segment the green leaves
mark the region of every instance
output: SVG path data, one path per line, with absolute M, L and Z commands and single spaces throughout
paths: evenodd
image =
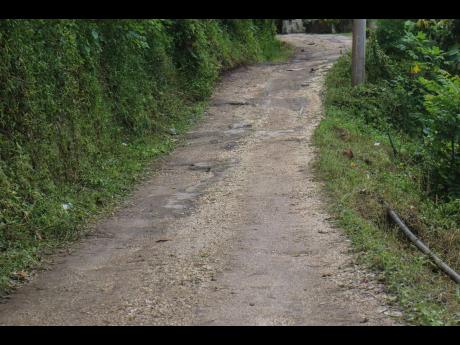
M 96 39 L 96 42 L 99 38 L 99 35 L 97 31 L 93 29 L 92 31 L 91 29 L 91 34 L 95 41 Z
M 428 80 L 424 78 L 419 78 L 421 84 L 426 88 L 427 92 L 424 97 L 424 106 L 427 112 L 425 136 L 425 143 L 428 145 L 432 160 L 431 163 L 437 169 L 433 169 L 433 175 L 441 181 L 448 194 L 460 196 L 459 192 L 460 180 L 460 159 L 459 155 L 460 147 L 460 78 L 457 76 L 451 76 L 448 74 L 439 74 L 435 80 Z
M 138 47 L 143 49 L 150 48 L 149 44 L 147 42 L 147 38 L 143 35 L 134 31 L 130 30 L 127 34 L 128 39 Z
M 409 106 L 402 110 L 400 117 L 393 115 L 389 117 L 391 122 L 399 124 L 404 130 L 420 140 L 422 161 L 432 193 L 443 197 L 460 197 L 460 164 L 458 154 L 459 149 L 460 127 L 459 117 L 460 109 L 459 77 L 451 74 L 458 72 L 460 65 L 460 56 L 457 44 L 453 44 L 454 39 L 459 35 L 452 30 L 456 20 L 421 19 L 416 21 L 410 20 L 404 22 L 404 30 L 393 30 L 393 42 L 388 41 L 381 33 L 380 38 L 386 43 L 385 48 L 395 63 L 397 73 L 391 77 L 380 74 L 374 82 L 380 82 L 379 79 L 389 79 L 395 91 L 402 90 L 400 99 Z M 385 21 L 380 33 L 389 32 L 396 25 L 397 21 L 391 23 Z M 378 67 L 370 66 L 369 70 L 381 68 L 382 63 L 378 63 Z M 372 58 L 368 63 L 375 64 Z

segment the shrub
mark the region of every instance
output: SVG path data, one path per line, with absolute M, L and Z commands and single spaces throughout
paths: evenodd
M 385 52 L 381 47 L 376 35 L 375 31 L 370 30 L 367 44 L 366 53 L 366 77 L 367 81 L 372 83 L 382 79 L 386 79 L 391 80 L 397 75 L 395 63 Z
M 440 74 L 436 80 L 427 80 L 421 76 L 420 81 L 429 92 L 424 96 L 424 105 L 428 115 L 423 119 L 425 126 L 424 128 L 426 149 L 429 153 L 429 161 L 433 178 L 433 185 L 437 193 L 460 197 L 460 160 L 459 156 L 460 144 L 460 77 L 456 76 L 450 76 L 448 73 Z
M 386 98 L 379 94 L 384 104 L 386 99 L 391 100 L 393 107 L 386 108 L 382 103 L 379 108 L 382 112 L 381 117 L 369 119 L 378 127 L 382 127 L 382 118 L 396 128 L 401 129 L 412 136 L 419 145 L 418 156 L 425 169 L 427 186 L 432 194 L 446 199 L 459 197 L 460 185 L 458 155 L 458 140 L 460 125 L 457 118 L 459 113 L 458 77 L 449 74 L 456 70 L 455 55 L 444 51 L 440 46 L 446 46 L 453 36 L 450 29 L 454 23 L 449 20 L 420 20 L 416 21 L 406 21 L 402 27 L 399 21 L 389 21 L 380 26 L 380 39 L 377 31 L 377 41 L 371 35 L 369 42 L 367 68 L 371 84 L 366 86 L 369 90 L 376 87 L 372 84 L 389 86 L 392 97 Z M 362 104 L 362 113 L 370 106 Z M 385 52 L 381 51 L 382 42 L 386 47 Z M 393 43 L 387 37 L 393 37 Z M 388 36 L 382 35 L 389 32 Z
M 377 21 L 376 35 L 378 42 L 385 52 L 390 53 L 397 53 L 399 52 L 396 47 L 400 39 L 404 36 L 405 32 L 405 19 L 381 19 Z

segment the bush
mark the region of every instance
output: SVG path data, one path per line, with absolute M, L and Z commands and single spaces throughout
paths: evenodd
M 377 21 L 376 35 L 378 42 L 385 52 L 390 53 L 398 53 L 396 46 L 401 38 L 404 36 L 405 30 L 405 19 L 381 19 Z
M 460 56 L 441 49 L 451 44 L 455 36 L 451 29 L 455 23 L 451 20 L 429 20 L 407 21 L 403 23 L 394 21 L 384 21 L 377 31 L 377 41 L 371 36 L 369 40 L 368 65 L 369 81 L 375 84 L 391 86 L 395 108 L 389 112 L 385 112 L 382 105 L 382 117 L 395 128 L 401 129 L 413 137 L 419 144 L 418 156 L 426 174 L 427 188 L 431 194 L 446 200 L 460 197 L 460 184 L 458 156 L 458 144 L 460 128 L 458 117 L 459 110 L 458 77 L 450 75 L 457 70 L 457 60 Z M 374 121 L 376 125 L 381 126 L 381 122 Z
M 433 183 L 434 188 L 437 193 L 460 197 L 460 160 L 459 156 L 460 144 L 460 77 L 456 76 L 451 76 L 447 74 L 438 76 L 437 80 L 428 80 L 421 77 L 420 82 L 425 86 L 428 91 L 424 98 L 424 105 L 428 116 L 424 117 L 425 128 L 425 147 L 429 155 L 430 170 L 433 177 Z
M 367 41 L 366 56 L 366 77 L 367 81 L 372 83 L 384 79 L 390 80 L 394 78 L 397 74 L 395 63 L 385 52 L 381 47 L 376 35 L 375 31 L 370 30 L 369 37 Z

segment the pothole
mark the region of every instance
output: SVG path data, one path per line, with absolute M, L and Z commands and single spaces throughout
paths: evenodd
M 189 168 L 191 170 L 195 170 L 209 172 L 213 166 L 211 163 L 207 162 L 198 162 L 196 163 L 192 163 Z
M 217 100 L 211 104 L 213 105 L 211 106 L 215 106 L 215 107 L 227 105 L 234 106 L 254 106 L 256 105 L 252 102 L 245 101 L 229 100 L 231 101 L 223 100 Z
M 236 123 L 229 125 L 230 130 L 231 129 L 235 129 L 250 128 L 252 127 L 252 124 L 245 122 L 239 122 L 241 123 Z
M 225 144 L 223 148 L 226 150 L 231 150 L 237 147 L 238 145 L 238 143 L 236 142 L 230 142 L 226 144 Z

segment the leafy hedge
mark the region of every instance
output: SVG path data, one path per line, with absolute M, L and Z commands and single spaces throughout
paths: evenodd
M 118 193 L 122 192 L 149 159 L 169 149 L 171 143 L 168 132 L 185 127 L 199 110 L 198 106 L 209 96 L 220 72 L 241 64 L 275 57 L 281 50 L 280 42 L 275 39 L 275 28 L 273 20 L 4 20 L 0 21 L 0 195 L 0 290 L 8 284 L 10 272 L 25 267 L 27 261 L 34 261 L 39 244 L 74 238 L 79 223 Z

